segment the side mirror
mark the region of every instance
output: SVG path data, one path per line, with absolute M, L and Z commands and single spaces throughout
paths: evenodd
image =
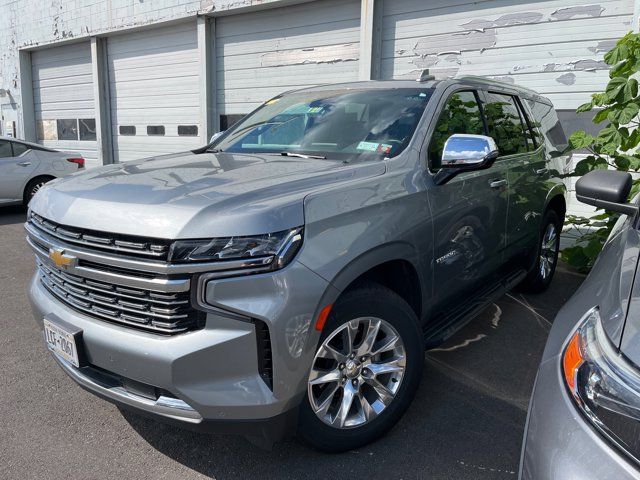
M 213 142 L 225 133 L 225 131 L 222 131 L 215 133 L 210 137 L 209 144 L 213 143 Z
M 456 175 L 463 172 L 489 168 L 498 157 L 499 153 L 498 149 L 494 140 L 490 137 L 482 135 L 460 134 L 454 134 L 449 137 L 445 143 L 442 155 L 441 164 L 441 169 L 435 176 L 435 183 L 439 185 L 446 183 Z
M 582 202 L 600 208 L 629 215 L 635 215 L 638 210 L 638 206 L 627 202 L 628 196 L 632 187 L 632 177 L 630 173 L 613 170 L 593 170 L 578 179 L 575 186 L 577 199 Z

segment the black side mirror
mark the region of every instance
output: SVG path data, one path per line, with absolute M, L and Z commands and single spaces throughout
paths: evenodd
M 454 134 L 449 137 L 444 145 L 441 162 L 441 170 L 435 175 L 434 180 L 437 185 L 444 184 L 458 174 L 467 171 L 479 170 L 489 168 L 497 158 L 499 153 L 494 140 L 490 137 L 482 135 L 460 134 Z
M 631 175 L 627 172 L 623 172 L 612 170 L 593 170 L 576 181 L 576 196 L 579 201 L 600 208 L 629 215 L 635 215 L 638 210 L 638 205 L 627 203 L 628 197 L 633 183 Z

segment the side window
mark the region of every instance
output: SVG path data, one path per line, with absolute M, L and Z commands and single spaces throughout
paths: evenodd
M 484 127 L 477 98 L 475 92 L 471 91 L 462 91 L 454 94 L 449 98 L 439 117 L 430 141 L 428 151 L 430 164 L 432 169 L 439 169 L 441 165 L 442 152 L 445 142 L 451 135 L 456 133 L 467 134 L 476 134 L 485 135 Z
M 525 135 L 525 126 L 523 126 L 521 117 L 514 97 L 507 95 L 487 92 L 484 106 L 484 110 L 487 120 L 489 135 L 493 137 L 496 142 L 501 156 L 528 152 L 527 143 L 527 139 Z
M 522 98 L 518 98 L 518 108 L 524 127 L 528 150 L 533 151 L 542 143 L 539 134 L 535 128 L 533 120 L 530 115 L 526 110 L 524 106 Z
M 564 150 L 567 145 L 567 139 L 560 121 L 552 105 L 538 101 L 530 100 L 526 101 L 534 117 L 536 126 L 545 138 L 540 140 L 540 143 L 545 142 L 551 152 L 559 152 Z
M 13 142 L 13 157 L 17 157 L 21 155 L 27 151 L 30 148 L 25 145 L 20 143 Z
M 6 158 L 11 157 L 13 156 L 11 142 L 3 140 L 0 140 L 0 158 Z

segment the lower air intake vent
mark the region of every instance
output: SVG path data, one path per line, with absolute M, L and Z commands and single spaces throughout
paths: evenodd
M 273 391 L 273 368 L 272 353 L 269 329 L 265 322 L 258 320 L 254 320 L 256 332 L 259 374 L 268 387 Z

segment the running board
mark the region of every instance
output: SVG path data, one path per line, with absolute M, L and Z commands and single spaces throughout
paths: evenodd
M 489 306 L 496 301 L 521 282 L 525 278 L 527 274 L 525 270 L 519 270 L 506 276 L 500 281 L 481 290 L 467 302 L 455 308 L 437 313 L 433 318 L 428 321 L 423 330 L 424 337 L 425 349 L 434 348 L 450 337 Z

